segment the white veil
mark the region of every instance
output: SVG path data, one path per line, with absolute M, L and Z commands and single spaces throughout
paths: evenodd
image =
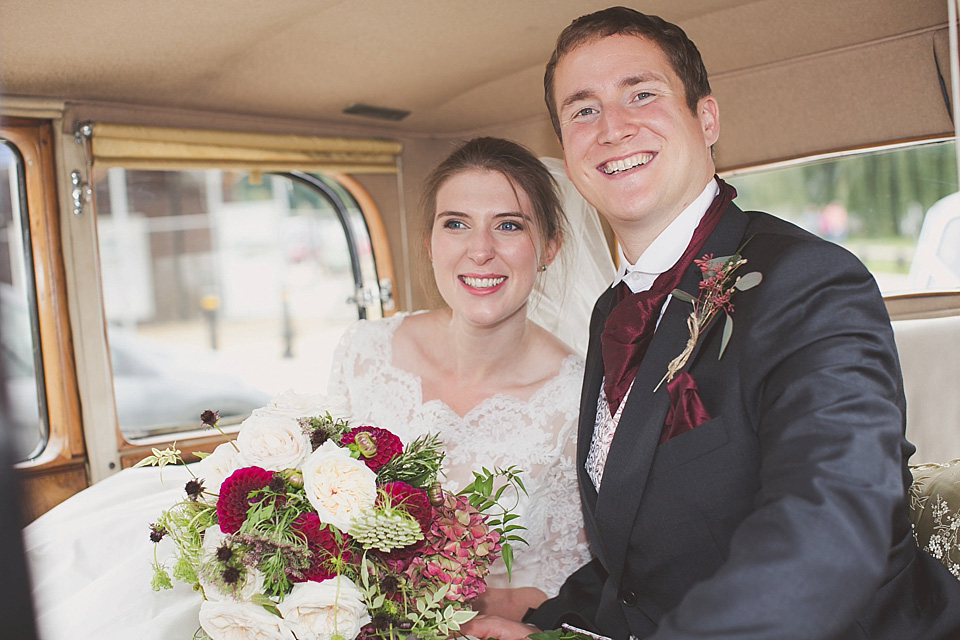
M 567 177 L 562 160 L 543 156 L 542 161 L 558 183 L 560 199 L 568 221 L 567 233 L 559 255 L 544 273 L 528 304 L 528 317 L 557 336 L 582 355 L 586 353 L 590 318 L 595 301 L 611 283 L 615 274 L 615 267 L 595 208 L 585 201 Z

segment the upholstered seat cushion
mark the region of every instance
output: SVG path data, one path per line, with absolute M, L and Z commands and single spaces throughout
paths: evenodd
M 960 458 L 945 464 L 923 464 L 912 467 L 914 481 L 911 490 L 911 516 L 914 526 L 914 534 L 920 547 L 928 552 L 946 566 L 956 577 L 960 580 Z

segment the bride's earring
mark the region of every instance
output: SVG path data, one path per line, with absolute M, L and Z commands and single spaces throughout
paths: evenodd
M 539 270 L 540 272 L 544 272 L 547 270 L 547 266 L 546 264 L 539 266 Z

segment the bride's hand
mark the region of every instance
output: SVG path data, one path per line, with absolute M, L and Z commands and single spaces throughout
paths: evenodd
M 485 639 L 494 638 L 500 640 L 523 640 L 530 634 L 540 632 L 538 628 L 534 626 L 496 616 L 480 614 L 460 627 L 460 633 L 476 638 Z
M 522 587 L 518 588 L 488 588 L 477 600 L 474 604 L 474 608 L 482 615 L 498 616 L 510 620 L 520 622 L 529 609 L 539 607 L 547 598 L 543 591 L 533 587 Z

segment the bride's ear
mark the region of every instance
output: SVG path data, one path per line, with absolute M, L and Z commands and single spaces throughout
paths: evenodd
M 540 257 L 540 261 L 539 266 L 542 267 L 552 264 L 560 250 L 563 240 L 561 235 L 548 240 Z

